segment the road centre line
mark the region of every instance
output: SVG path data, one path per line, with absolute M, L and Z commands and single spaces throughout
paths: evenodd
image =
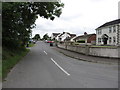
M 47 52 L 45 51 L 44 52 L 47 56 Z
M 66 74 L 69 76 L 71 75 L 61 67 L 52 57 L 51 59 L 54 63 L 56 65 Z

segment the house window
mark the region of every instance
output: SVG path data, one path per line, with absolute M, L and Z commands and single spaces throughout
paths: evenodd
M 109 43 L 111 43 L 112 39 L 113 38 L 109 37 Z
M 113 43 L 117 42 L 116 41 L 116 37 L 114 35 L 113 39 Z
M 102 33 L 100 29 L 98 31 L 98 35 Z
M 119 25 L 117 25 L 117 30 L 119 30 Z
M 113 32 L 116 32 L 116 26 L 113 26 Z
M 98 38 L 98 43 L 101 43 L 101 38 Z
M 100 30 L 100 35 L 102 32 L 102 30 Z
M 112 27 L 109 27 L 109 33 L 113 32 L 112 31 Z
M 99 34 L 99 29 L 98 31 L 98 36 Z

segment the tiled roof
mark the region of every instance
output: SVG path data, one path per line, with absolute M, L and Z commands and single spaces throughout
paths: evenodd
M 95 34 L 85 34 L 87 35 L 76 36 L 78 37 L 74 38 L 74 40 L 82 37 L 83 38 L 87 38 L 93 35 L 97 35 Z
M 116 19 L 118 20 L 111 21 L 104 24 L 97 28 L 97 29 L 111 25 L 112 25 L 120 23 L 120 19 Z
M 75 37 L 77 35 L 75 34 L 68 34 L 72 37 Z
M 67 32 L 63 32 L 60 36 L 61 36 L 66 33 L 68 34 L 72 37 L 76 36 L 76 34 L 71 34 Z
M 55 36 L 56 38 L 56 36 L 60 34 L 61 33 L 52 33 L 54 37 Z

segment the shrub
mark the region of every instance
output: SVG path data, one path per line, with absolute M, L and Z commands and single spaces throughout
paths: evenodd
M 79 40 L 76 42 L 81 43 L 85 43 L 85 40 Z

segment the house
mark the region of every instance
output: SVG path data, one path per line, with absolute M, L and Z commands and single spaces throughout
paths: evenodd
M 96 40 L 96 34 L 87 34 L 85 31 L 84 35 L 77 36 L 77 37 L 73 39 L 76 43 L 77 42 L 85 44 L 95 44 Z
M 62 32 L 64 33 L 60 33 L 56 38 L 56 40 L 61 41 L 67 41 L 74 37 L 75 36 L 77 35 L 75 34 L 71 34 L 67 32 Z
M 118 20 L 114 20 L 106 23 L 102 25 L 96 29 L 96 45 L 119 45 L 120 47 L 120 19 L 116 19 Z
M 71 42 L 75 42 L 74 39 L 78 36 L 75 36 L 70 39 Z
M 51 39 L 55 40 L 56 38 L 60 33 L 52 33 L 51 38 Z

